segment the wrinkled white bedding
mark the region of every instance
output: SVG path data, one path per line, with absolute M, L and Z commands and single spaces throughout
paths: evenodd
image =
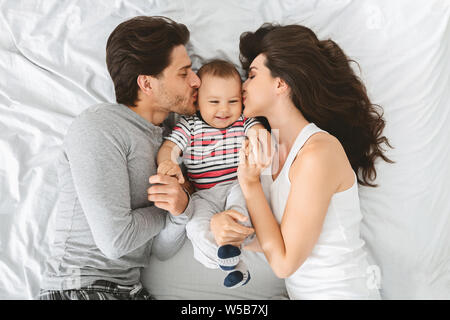
M 381 292 L 385 299 L 450 299 L 450 145 L 450 0 L 368 0 L 204 1 L 118 0 L 114 1 L 2 0 L 0 6 L 0 299 L 26 299 L 35 297 L 39 290 L 40 276 L 52 236 L 52 217 L 55 213 L 58 190 L 54 159 L 68 126 L 75 116 L 92 104 L 114 100 L 113 86 L 106 69 L 105 58 L 106 38 L 118 23 L 137 15 L 164 15 L 186 24 L 191 32 L 190 52 L 194 68 L 198 68 L 203 60 L 215 57 L 226 58 L 238 64 L 238 42 L 241 32 L 257 29 L 263 22 L 298 23 L 310 27 L 322 38 L 330 37 L 340 44 L 349 56 L 359 62 L 370 97 L 384 108 L 387 123 L 385 133 L 395 148 L 386 153 L 396 164 L 378 163 L 377 189 L 360 187 L 361 205 L 364 216 L 362 231 L 367 247 L 381 271 Z

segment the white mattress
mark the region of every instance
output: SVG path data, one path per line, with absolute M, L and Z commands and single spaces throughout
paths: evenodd
M 360 188 L 361 204 L 364 216 L 362 235 L 374 260 L 373 264 L 380 267 L 382 296 L 387 299 L 450 299 L 450 293 L 450 59 L 450 1 L 446 0 L 355 0 L 265 1 L 261 0 L 203 1 L 118 0 L 114 1 L 2 0 L 0 6 L 0 299 L 26 299 L 35 297 L 39 290 L 40 276 L 53 234 L 52 219 L 55 213 L 58 191 L 54 156 L 70 123 L 82 110 L 95 103 L 114 100 L 114 90 L 105 66 L 105 46 L 107 37 L 117 24 L 135 15 L 164 15 L 186 24 L 191 32 L 190 54 L 195 68 L 199 67 L 204 59 L 216 57 L 228 59 L 238 64 L 238 43 L 241 32 L 257 29 L 263 22 L 298 23 L 310 27 L 322 38 L 330 37 L 340 44 L 349 56 L 359 62 L 371 100 L 384 107 L 386 123 L 385 133 L 395 148 L 386 153 L 396 164 L 377 163 L 379 188 Z

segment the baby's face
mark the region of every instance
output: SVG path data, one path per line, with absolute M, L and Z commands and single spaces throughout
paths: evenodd
M 198 91 L 198 107 L 204 121 L 211 126 L 217 128 L 225 128 L 231 125 L 240 117 L 242 110 L 241 82 L 237 77 L 221 78 L 216 76 L 204 75 L 201 80 L 202 80 L 201 85 Z

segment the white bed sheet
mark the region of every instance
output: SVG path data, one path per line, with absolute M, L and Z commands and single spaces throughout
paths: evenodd
M 164 15 L 186 24 L 191 32 L 190 52 L 194 68 L 198 68 L 205 59 L 216 57 L 229 59 L 238 65 L 238 42 L 241 32 L 257 29 L 263 22 L 298 23 L 310 27 L 322 38 L 331 37 L 339 43 L 348 55 L 358 61 L 372 101 L 384 107 L 387 124 L 384 132 L 396 149 L 386 151 L 388 156 L 397 162 L 393 165 L 378 162 L 377 189 L 359 187 L 364 218 L 362 233 L 375 264 L 380 267 L 382 296 L 387 299 L 450 299 L 450 125 L 450 1 L 446 0 L 368 0 L 242 1 L 202 1 L 118 0 L 114 1 L 4 0 L 0 2 L 0 281 L 0 299 L 33 299 L 39 291 L 40 276 L 53 234 L 52 219 L 55 213 L 58 192 L 54 158 L 69 124 L 82 110 L 95 103 L 114 100 L 114 90 L 105 65 L 105 46 L 107 37 L 117 24 L 135 15 Z

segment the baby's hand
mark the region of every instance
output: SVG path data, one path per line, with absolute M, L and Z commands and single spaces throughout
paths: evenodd
M 181 170 L 180 166 L 170 160 L 165 160 L 159 164 L 157 171 L 158 174 L 168 175 L 169 176 L 173 176 L 177 178 L 179 183 L 182 184 L 185 182 L 183 174 Z

